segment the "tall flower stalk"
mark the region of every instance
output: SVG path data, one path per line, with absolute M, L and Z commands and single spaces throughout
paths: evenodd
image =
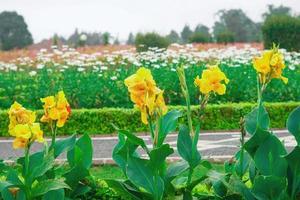
M 153 146 L 156 147 L 157 145 L 159 135 L 159 118 L 167 113 L 167 107 L 164 100 L 163 95 L 163 90 L 162 90 L 156 86 L 156 83 L 152 76 L 151 71 L 141 66 L 136 73 L 128 77 L 124 82 L 127 87 L 130 94 L 131 101 L 136 105 L 134 105 L 141 113 L 141 120 L 144 124 L 149 125 L 149 130 L 150 128 L 151 135 L 153 142 Z M 155 121 L 155 126 L 154 124 Z
M 44 104 L 43 106 L 44 110 L 44 114 L 41 119 L 41 123 L 42 122 L 50 123 L 49 124 L 51 131 L 52 138 L 50 148 L 53 148 L 56 141 L 57 132 L 57 128 L 62 128 L 70 116 L 71 112 L 71 108 L 67 100 L 63 91 L 59 91 L 56 96 L 50 96 L 43 98 L 41 98 L 42 103 Z

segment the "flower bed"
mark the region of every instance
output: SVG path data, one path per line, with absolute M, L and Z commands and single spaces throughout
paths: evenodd
M 55 96 L 49 96 L 41 99 L 43 109 L 40 121 L 49 127 L 52 139 L 49 147 L 44 138 L 44 132 L 39 123 L 35 112 L 27 109 L 17 102 L 12 104 L 8 112 L 9 119 L 8 132 L 14 138 L 13 147 L 17 149 L 24 149 L 24 156 L 17 159 L 15 169 L 0 161 L 0 190 L 3 200 L 20 199 L 32 200 L 37 199 L 68 199 L 90 199 L 104 197 L 100 192 L 107 192 L 109 197 L 128 199 L 147 199 L 152 200 L 175 199 L 189 200 L 195 198 L 203 199 L 296 200 L 300 194 L 300 160 L 300 107 L 294 108 L 287 118 L 287 128 L 290 134 L 294 137 L 297 144 L 289 153 L 283 143 L 271 130 L 271 120 L 265 102 L 265 96 L 268 92 L 269 84 L 275 79 L 287 84 L 289 80 L 284 75 L 283 71 L 285 67 L 284 56 L 275 45 L 272 49 L 262 52 L 261 56 L 253 58 L 253 66 L 257 73 L 257 104 L 251 111 L 240 118 L 239 122 L 240 132 L 240 149 L 230 160 L 224 163 L 224 171 L 218 170 L 209 162 L 202 159 L 201 154 L 198 150 L 199 135 L 207 117 L 217 126 L 221 123 L 214 116 L 215 112 L 207 113 L 208 104 L 213 96 L 225 94 L 231 81 L 218 65 L 208 65 L 206 69 L 193 80 L 198 92 L 199 105 L 197 110 L 192 110 L 190 92 L 187 82 L 186 69 L 182 66 L 176 69 L 182 94 L 186 105 L 184 110 L 176 108 L 171 110 L 167 107 L 164 98 L 164 92 L 156 82 L 150 70 L 144 67 L 139 68 L 135 73 L 126 78 L 124 82 L 129 92 L 130 98 L 138 112 L 139 116 L 135 121 L 140 122 L 147 126 L 151 136 L 151 145 L 147 144 L 143 139 L 129 130 L 113 125 L 118 133 L 118 142 L 113 149 L 112 158 L 119 167 L 124 175 L 122 179 L 110 177 L 101 182 L 97 182 L 90 174 L 93 154 L 93 148 L 90 136 L 86 133 L 78 139 L 75 135 L 56 142 L 57 131 L 65 126 L 71 115 L 72 111 L 63 91 L 58 92 Z M 168 165 L 167 158 L 176 151 L 165 140 L 167 135 L 178 129 L 177 151 L 182 160 Z M 54 166 L 54 160 L 65 151 L 68 165 Z M 31 145 L 35 142 L 44 143 L 44 149 L 34 154 L 30 153 Z M 224 108 L 220 114 L 224 117 L 233 113 Z M 286 114 L 276 113 L 280 119 Z M 220 109 L 213 110 L 218 113 Z

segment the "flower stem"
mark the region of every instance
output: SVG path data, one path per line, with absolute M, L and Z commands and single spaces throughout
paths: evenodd
M 183 95 L 184 95 L 186 101 L 187 111 L 187 115 L 188 125 L 190 132 L 192 138 L 194 138 L 194 134 L 192 121 L 191 114 L 191 106 L 189 93 L 187 85 L 186 80 L 185 72 L 183 67 L 179 67 L 178 69 L 177 67 L 177 72 L 179 79 Z
M 52 134 L 52 138 L 51 142 L 50 149 L 54 148 L 55 143 L 56 141 L 56 139 L 57 127 L 55 122 L 54 125 L 52 120 L 50 124 Z
M 153 123 L 151 118 L 149 114 L 147 114 L 148 116 L 148 123 L 151 135 L 151 136 L 153 140 L 153 144 L 155 140 L 155 133 L 153 127 Z
M 25 159 L 24 157 L 25 161 L 24 160 L 25 168 L 25 173 L 24 171 L 25 177 L 24 176 L 25 180 L 25 187 L 26 199 L 30 200 L 31 198 L 31 183 L 29 181 L 29 172 L 30 156 L 29 158 L 30 154 L 29 154 L 30 152 L 30 148 L 31 144 L 28 144 L 25 149 Z

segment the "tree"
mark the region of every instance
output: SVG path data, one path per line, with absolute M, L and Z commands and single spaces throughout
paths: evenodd
M 110 36 L 111 38 L 110 33 L 106 32 L 104 33 L 103 33 L 102 37 L 102 41 L 104 45 L 106 45 L 110 44 L 109 40 L 110 42 Z
M 210 35 L 209 28 L 207 26 L 200 24 L 198 24 L 195 29 L 194 32 L 190 38 L 189 37 L 190 42 L 211 42 L 212 38 L 211 33 Z
M 266 12 L 262 15 L 265 20 L 270 17 L 273 16 L 279 16 L 283 15 L 285 16 L 289 16 L 293 15 L 291 13 L 291 9 L 292 8 L 281 5 L 277 7 L 273 5 L 268 5 L 268 11 Z
M 16 48 L 23 48 L 33 43 L 32 35 L 31 34 L 28 29 L 26 22 L 25 22 L 23 17 L 15 12 L 11 12 L 5 11 L 1 13 L 0 14 L 0 39 L 1 49 L 4 50 L 10 50 Z
M 218 13 L 219 19 L 220 20 L 215 23 L 214 28 L 214 34 L 215 36 L 220 33 L 225 32 L 230 32 L 234 34 L 235 41 L 238 42 L 249 42 L 260 41 L 261 37 L 260 24 L 257 24 L 250 19 L 241 9 L 231 9 L 229 10 L 220 10 Z
M 196 33 L 200 33 L 208 35 L 210 35 L 209 28 L 207 26 L 200 24 L 198 24 L 195 29 L 194 32 Z
M 118 36 L 114 41 L 114 43 L 112 44 L 116 45 L 120 45 L 120 40 L 119 42 Z
M 131 33 L 130 33 L 127 40 L 126 44 L 129 45 L 133 45 L 135 43 L 135 39 L 133 34 Z
M 138 52 L 145 51 L 147 51 L 150 47 L 167 48 L 169 44 L 169 40 L 164 37 L 159 35 L 159 34 L 152 32 L 150 33 L 144 33 L 146 34 L 139 33 L 136 35 L 135 44 L 136 48 Z
M 189 39 L 193 33 L 189 26 L 187 25 L 185 25 L 181 33 L 181 40 L 182 38 L 183 43 L 187 43 Z
M 181 41 L 180 42 L 180 37 L 176 31 L 175 30 L 171 30 L 170 32 L 166 37 L 169 41 L 171 43 L 180 43 Z

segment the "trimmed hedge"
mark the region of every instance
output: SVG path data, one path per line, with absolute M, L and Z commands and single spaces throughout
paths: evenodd
M 104 108 L 102 109 L 80 109 L 72 111 L 72 115 L 70 119 L 63 128 L 59 129 L 59 135 L 68 135 L 76 133 L 83 134 L 81 133 L 98 134 L 109 134 L 115 132 L 112 124 L 113 124 L 122 129 L 130 130 L 136 132 L 148 131 L 148 127 L 142 124 L 140 120 L 140 112 L 134 109 L 110 108 Z M 233 103 L 231 104 L 216 105 L 208 105 L 205 112 L 205 116 L 202 121 L 201 128 L 203 130 L 228 130 L 239 129 L 239 124 L 240 118 L 249 113 L 256 104 L 248 103 Z M 269 112 L 271 120 L 271 128 L 285 128 L 286 119 L 291 111 L 295 108 L 300 105 L 300 102 L 289 102 L 287 103 L 266 103 L 266 107 Z M 0 113 L 0 136 L 8 136 L 8 126 L 9 120 L 7 115 L 7 111 L 2 110 Z M 178 109 L 184 111 L 185 107 L 181 106 L 170 106 L 169 109 Z M 192 111 L 195 120 L 198 106 L 192 106 Z M 48 136 L 50 132 L 49 128 L 44 125 L 43 129 Z M 43 111 L 37 111 L 38 118 L 40 118 Z M 181 118 L 182 123 L 186 118 Z
M 266 48 L 271 48 L 273 45 L 273 43 L 281 45 L 280 46 L 280 48 L 284 48 L 288 50 L 289 51 L 300 51 L 300 19 L 296 18 L 297 17 L 283 16 L 274 16 L 267 19 L 262 27 L 264 46 Z

